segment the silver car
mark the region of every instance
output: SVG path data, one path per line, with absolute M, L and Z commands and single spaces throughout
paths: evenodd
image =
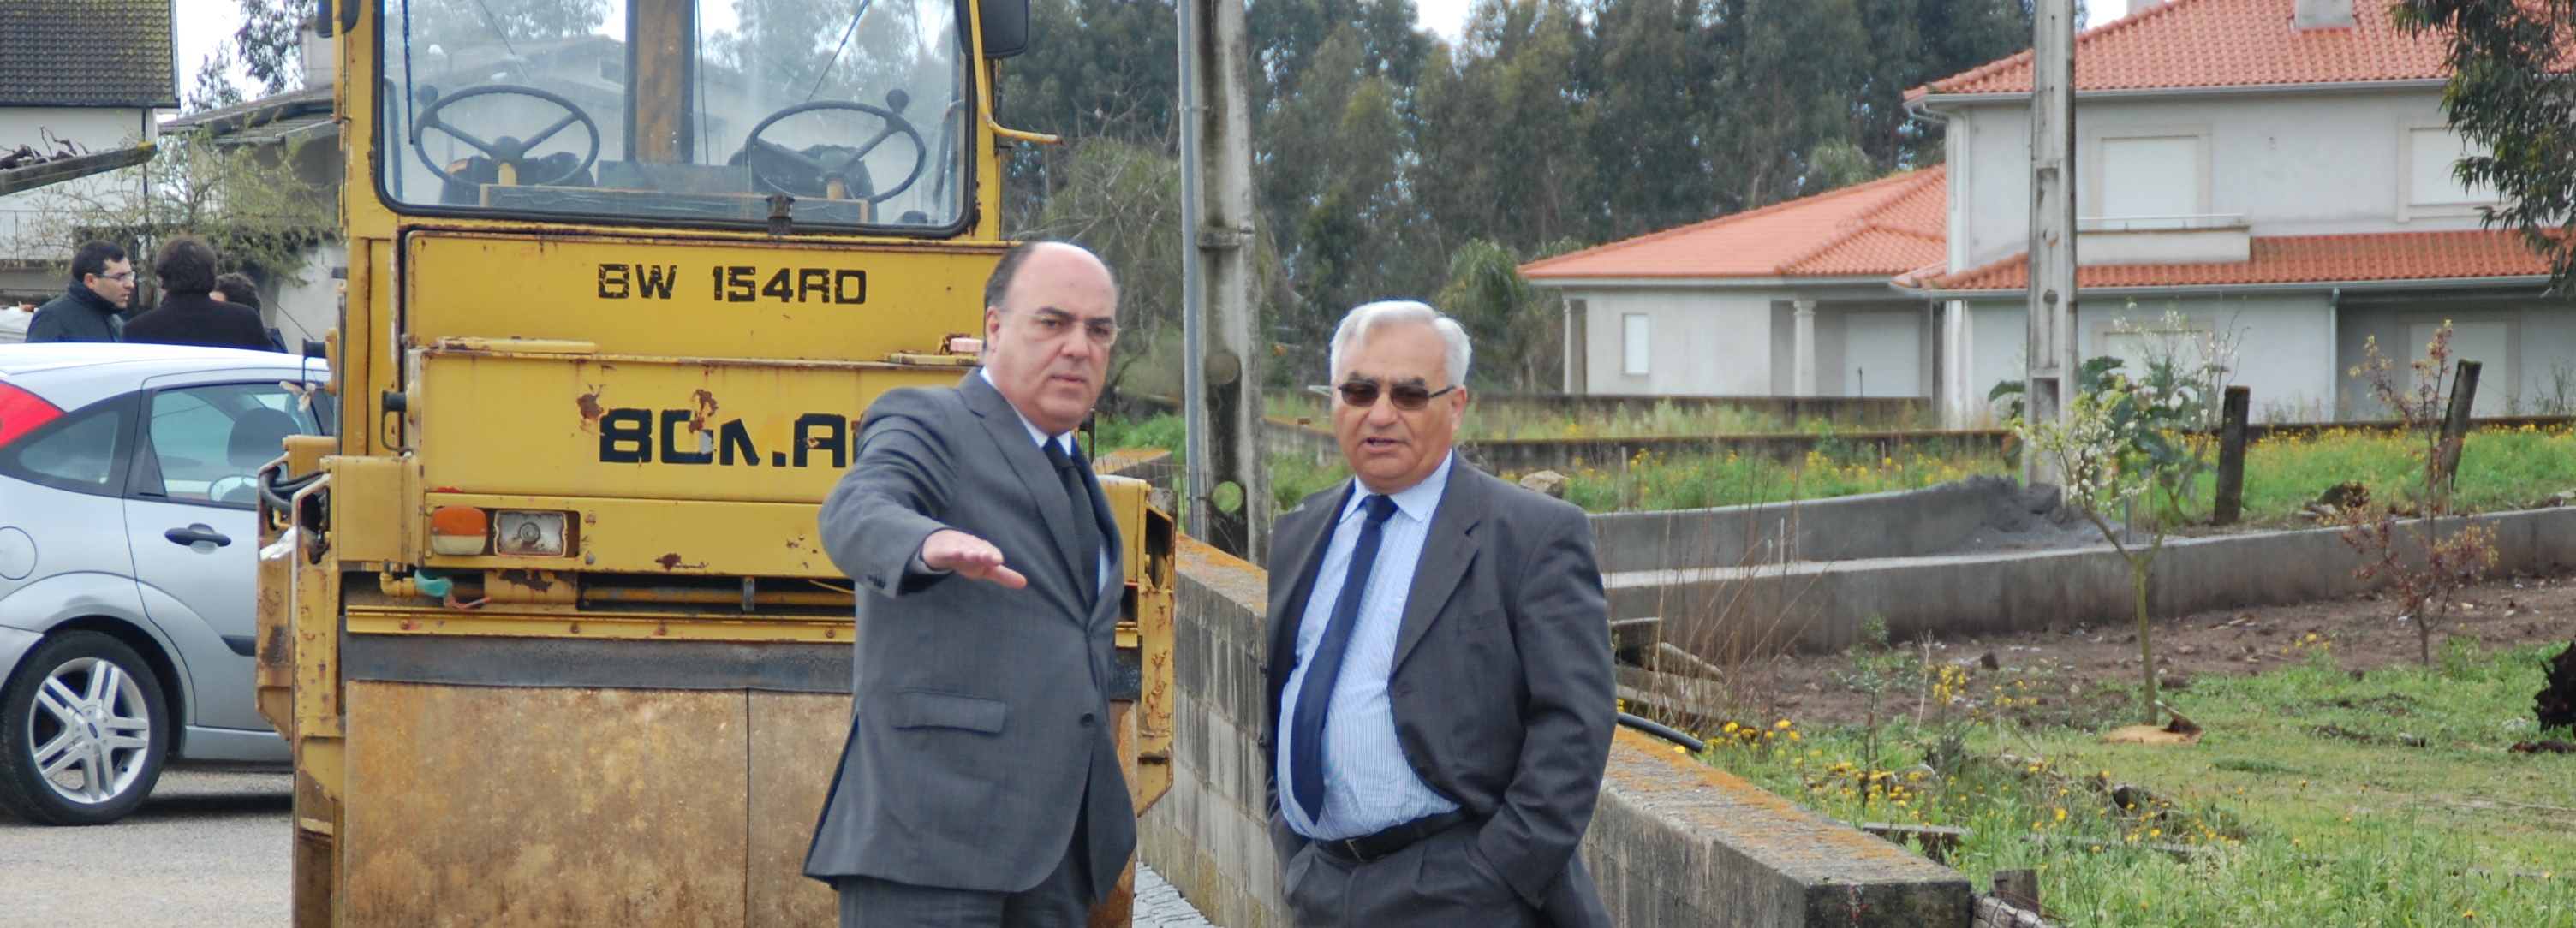
M 0 345 L 0 809 L 45 824 L 101 824 L 119 819 L 145 800 L 168 759 L 275 765 L 289 760 L 286 744 L 255 710 L 256 475 L 291 434 L 321 434 L 331 424 L 324 362 L 285 354 L 176 346 L 103 344 Z

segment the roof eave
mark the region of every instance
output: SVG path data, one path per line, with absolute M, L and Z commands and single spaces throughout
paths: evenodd
M 1646 275 L 1525 277 L 1532 285 L 1560 288 L 1589 287 L 1608 289 L 1640 289 L 1693 287 L 1731 289 L 1754 289 L 1866 285 L 1884 285 L 1894 276 L 1893 272 L 1822 276 L 1794 275 L 1742 276 L 1658 276 Z
M 2163 99 L 2191 97 L 2332 94 L 2379 92 L 2393 90 L 2440 90 L 2447 86 L 2448 78 L 2416 78 L 2391 80 L 2229 85 L 2078 90 L 2077 100 Z M 1912 105 L 1924 108 L 2026 103 L 2032 95 L 2027 91 L 1988 93 L 1944 93 L 1935 91 L 1922 94 L 1908 102 Z
M 0 109 L 86 109 L 143 110 L 178 109 L 181 102 L 173 97 L 146 101 L 120 101 L 48 102 L 26 101 L 0 101 Z
M 2370 292 L 2404 290 L 2447 290 L 2546 285 L 2549 275 L 2513 275 L 2507 276 L 2427 278 L 2379 280 L 2095 287 L 2080 287 L 2077 299 L 2086 295 L 2119 296 L 2164 295 L 2234 295 L 2264 293 L 2327 292 Z M 2003 289 L 1955 290 L 1926 287 L 1911 287 L 1892 283 L 1891 287 L 1907 294 L 1930 299 L 2027 298 L 2027 286 Z

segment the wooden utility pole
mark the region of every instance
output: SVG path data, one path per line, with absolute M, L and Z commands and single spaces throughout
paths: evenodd
M 1184 527 L 1188 533 L 1256 564 L 1266 556 L 1271 507 L 1263 457 L 1262 358 L 1257 322 L 1251 134 L 1249 129 L 1248 50 L 1244 0 L 1178 0 L 1184 292 L 1183 319 L 1186 439 Z
M 2437 491 L 2447 493 L 2454 483 L 2465 439 L 2471 428 L 2475 397 L 2483 363 L 2475 360 L 2461 360 L 2454 363 L 2454 378 L 2450 397 L 2441 428 L 2437 455 L 2436 472 Z
M 2243 478 L 2248 421 L 2250 413 L 2250 387 L 2231 386 L 2224 389 L 2219 438 L 2212 521 L 2216 525 L 2234 524 L 2241 517 Z
M 2026 350 L 2025 413 L 2033 423 L 2061 419 L 2078 386 L 2079 367 L 2076 322 L 2076 229 L 2073 190 L 2074 159 L 2073 0 L 2036 0 L 2033 11 L 2034 31 L 2031 109 L 2031 204 L 2028 247 L 2028 336 Z M 2042 454 L 2023 454 L 2025 485 L 2055 482 L 2057 476 Z

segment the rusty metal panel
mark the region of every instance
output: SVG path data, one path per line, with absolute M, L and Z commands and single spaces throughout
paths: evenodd
M 749 502 L 684 499 L 614 499 L 571 496 L 433 492 L 424 494 L 419 508 L 460 505 L 497 509 L 561 510 L 576 514 L 575 548 L 562 557 L 483 555 L 459 557 L 431 555 L 420 563 L 439 568 L 484 569 L 605 570 L 682 575 L 805 577 L 830 580 L 836 588 L 847 589 L 843 576 L 823 551 L 818 529 L 818 502 L 824 490 L 816 489 L 811 499 L 799 502 Z M 426 550 L 425 534 L 414 535 L 414 551 Z M 414 519 L 414 533 L 426 533 L 425 523 Z M 835 480 L 840 472 L 825 468 L 821 473 Z
M 339 909 L 343 928 L 446 925 L 503 926 L 641 925 L 699 928 L 745 924 L 747 701 L 743 692 L 509 688 L 354 682 L 349 684 L 348 791 L 342 814 Z
M 981 331 L 983 283 L 1000 258 L 1000 245 L 962 243 L 819 248 L 811 242 L 713 244 L 565 235 L 509 236 L 419 232 L 408 235 L 406 330 L 416 346 L 450 336 L 596 341 L 604 352 L 645 355 L 880 361 L 893 351 L 935 351 L 944 335 Z
M 853 362 L 755 362 L 706 358 L 521 353 L 436 348 L 414 351 L 408 418 L 417 425 L 425 488 L 490 493 L 688 500 L 819 502 L 849 464 L 853 426 L 876 396 L 893 387 L 954 383 L 962 370 Z
M 836 917 L 835 893 L 826 884 L 802 876 L 803 861 L 846 739 L 852 703 L 847 695 L 756 693 L 750 694 L 750 844 L 746 887 L 746 927 L 832 925 Z
M 386 457 L 332 456 L 321 463 L 332 474 L 331 539 L 335 555 L 340 561 L 410 563 L 417 561 L 418 542 L 406 544 L 417 518 L 412 518 L 406 503 L 417 496 L 415 463 L 406 459 Z

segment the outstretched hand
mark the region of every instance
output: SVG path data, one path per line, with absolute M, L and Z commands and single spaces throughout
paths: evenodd
M 934 570 L 944 570 L 969 577 L 988 581 L 1010 589 L 1024 588 L 1027 584 L 1026 576 L 1004 565 L 1004 554 L 988 541 L 964 532 L 952 529 L 942 529 L 932 533 L 924 540 L 920 554 L 923 563 Z

